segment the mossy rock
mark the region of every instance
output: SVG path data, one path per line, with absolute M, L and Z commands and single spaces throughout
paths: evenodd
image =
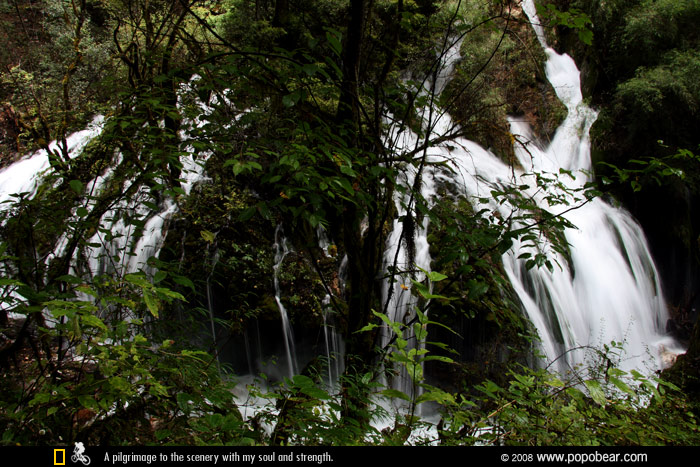
M 431 268 L 449 277 L 435 285 L 434 293 L 448 297 L 449 301 L 432 301 L 428 312 L 431 320 L 439 322 L 442 326 L 433 326 L 429 340 L 448 344 L 459 356 L 444 354 L 460 362 L 457 366 L 441 363 L 431 364 L 428 373 L 432 378 L 457 390 L 466 382 L 470 386 L 487 378 L 494 379 L 506 373 L 504 369 L 509 360 L 524 362 L 530 357 L 531 344 L 527 338 L 529 326 L 520 309 L 519 302 L 505 274 L 498 251 L 494 246 L 498 238 L 485 221 L 477 213 L 465 197 L 453 197 L 446 191 L 433 209 L 439 218 L 446 219 L 440 225 L 430 224 L 429 235 L 433 262 Z M 436 348 L 434 352 L 443 352 Z
M 544 67 L 546 56 L 531 27 L 520 11 L 516 12 L 510 20 L 498 19 L 472 31 L 463 42 L 461 51 L 462 59 L 456 69 L 454 78 L 448 86 L 442 98 L 443 103 L 452 103 L 448 109 L 468 138 L 491 150 L 506 163 L 515 163 L 513 145 L 508 116 L 513 115 L 525 118 L 532 127 L 536 137 L 544 141 L 549 140 L 567 113 L 546 78 Z

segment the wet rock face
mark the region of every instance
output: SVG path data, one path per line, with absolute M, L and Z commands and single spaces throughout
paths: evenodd
M 0 106 L 0 168 L 1 168 L 15 161 L 19 154 L 21 148 L 19 138 L 22 131 L 19 116 L 11 105 L 8 104 Z
M 165 243 L 160 253 L 160 260 L 171 265 L 181 275 L 192 280 L 193 287 L 176 287 L 187 299 L 187 313 L 196 317 L 191 337 L 207 348 L 211 345 L 213 331 L 221 362 L 230 365 L 235 374 L 266 374 L 274 379 L 286 376 L 286 362 L 285 337 L 280 315 L 280 306 L 284 307 L 293 333 L 297 370 L 301 371 L 312 358 L 325 353 L 323 299 L 327 292 L 319 275 L 321 271 L 334 297 L 335 326 L 342 332 L 345 320 L 343 309 L 341 280 L 338 276 L 340 256 L 335 245 L 328 245 L 328 253 L 314 244 L 315 235 L 288 227 L 284 231 L 287 252 L 281 257 L 277 257 L 278 225 L 275 220 L 256 215 L 244 222 L 238 220 L 239 213 L 256 202 L 255 194 L 231 182 L 217 179 L 206 181 L 194 188 L 170 223 Z
M 514 162 L 513 143 L 508 122 L 508 115 L 524 118 L 530 125 L 537 139 L 548 142 L 567 113 L 545 76 L 544 67 L 546 57 L 527 19 L 519 9 L 514 7 L 511 18 L 495 20 L 504 33 L 488 28 L 480 28 L 470 33 L 469 39 L 463 42 L 461 50 L 462 60 L 458 65 L 452 81 L 447 85 L 446 96 L 457 95 L 456 99 L 449 109 L 452 118 L 461 125 L 467 138 L 491 150 L 506 162 Z M 442 99 L 450 103 L 449 97 Z
M 700 414 L 700 321 L 696 321 L 690 337 L 688 349 L 686 353 L 675 356 L 669 356 L 668 360 L 670 364 L 661 374 L 662 378 L 675 384 L 687 395 L 692 403 L 692 410 L 696 415 Z

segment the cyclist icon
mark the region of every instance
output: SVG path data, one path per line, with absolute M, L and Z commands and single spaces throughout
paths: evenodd
M 73 453 L 70 460 L 74 463 L 81 462 L 86 466 L 90 465 L 91 459 L 86 454 L 84 456 L 85 448 L 82 442 L 76 442 Z

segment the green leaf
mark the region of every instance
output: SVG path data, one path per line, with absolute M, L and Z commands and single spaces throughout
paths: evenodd
M 155 318 L 158 318 L 159 314 L 159 303 L 155 296 L 153 296 L 152 292 L 144 288 L 143 293 L 144 301 L 148 309 Z
M 185 393 L 178 393 L 176 396 L 178 406 L 185 414 L 189 414 L 191 410 L 191 406 L 190 402 L 192 398 L 189 394 Z
M 625 383 L 621 380 L 613 376 L 608 376 L 608 380 L 616 387 L 623 392 L 633 396 L 635 395 L 635 392 Z
M 382 391 L 381 390 L 381 394 L 389 398 L 394 399 L 399 399 L 404 400 L 410 402 L 410 397 L 405 393 L 401 391 L 394 389 L 389 388 Z
M 167 288 L 155 288 L 155 292 L 160 296 L 160 298 L 164 297 L 167 299 L 174 299 L 184 301 L 186 301 L 185 297 L 181 294 Z M 171 301 L 167 300 L 169 302 Z
M 104 331 L 108 331 L 108 328 L 102 320 L 96 316 L 88 314 L 89 315 L 81 315 L 81 320 L 83 325 L 87 325 L 93 327 L 98 328 Z
M 330 400 L 331 396 L 325 391 L 317 387 L 314 386 L 310 387 L 306 387 L 300 388 L 301 392 L 314 399 L 321 400 Z
M 378 327 L 376 324 L 372 323 L 369 324 L 356 331 L 356 333 L 363 332 L 367 332 L 372 330 Z
M 195 289 L 194 283 L 188 278 L 183 276 L 176 275 L 178 276 L 173 276 L 173 281 L 177 284 L 186 287 L 190 288 L 193 292 Z
M 89 409 L 99 409 L 99 408 L 96 401 L 94 397 L 90 395 L 79 395 L 77 398 L 82 407 Z
M 165 279 L 167 276 L 167 272 L 158 270 L 154 275 L 153 280 L 154 285 L 155 284 L 158 283 Z
M 284 96 L 283 95 L 282 102 L 285 107 L 292 107 L 298 102 L 300 95 L 296 92 L 294 92 Z
M 201 237 L 207 242 L 211 244 L 215 241 L 215 234 L 207 230 L 202 230 L 200 233 Z
M 253 206 L 244 210 L 239 214 L 238 219 L 240 222 L 244 222 L 250 219 L 255 214 L 257 210 L 255 206 Z
M 158 441 L 162 441 L 166 439 L 172 435 L 172 431 L 167 429 L 163 429 L 165 430 L 158 430 L 154 433 Z
M 152 288 L 152 284 L 141 274 L 127 274 L 124 278 L 125 281 L 131 284 L 138 286 L 142 288 Z
M 447 278 L 449 276 L 440 273 L 436 271 L 432 271 L 428 273 L 428 279 L 432 282 L 438 282 L 443 280 Z
M 422 283 L 412 279 L 411 281 L 413 285 L 413 287 L 421 296 L 427 300 L 433 299 L 446 300 L 453 300 L 456 298 L 452 298 L 441 295 L 432 294 L 429 289 L 426 285 Z
M 39 393 L 34 396 L 34 397 L 29 403 L 30 406 L 35 406 L 33 405 L 39 404 L 46 403 L 50 401 L 50 394 L 46 393 Z
M 336 180 L 335 178 L 335 183 L 344 189 L 348 194 L 353 195 L 355 194 L 355 192 L 350 181 L 344 178 L 337 178 Z
M 594 401 L 603 407 L 606 403 L 606 400 L 604 392 L 600 384 L 597 380 L 587 380 L 584 382 L 589 392 L 589 394 Z
M 72 190 L 78 194 L 82 194 L 84 185 L 83 184 L 80 180 L 70 180 L 69 184 Z
M 313 64 L 306 64 L 304 65 L 303 65 L 302 69 L 308 76 L 312 76 L 319 71 L 319 67 L 317 65 Z
M 109 383 L 111 387 L 117 391 L 124 393 L 130 394 L 132 391 L 132 387 L 130 383 L 122 377 L 118 376 L 113 377 L 109 378 Z
M 327 32 L 326 31 L 326 36 L 328 43 L 332 50 L 336 55 L 340 57 L 342 53 L 342 46 L 341 42 L 342 36 L 342 32 L 329 28 Z

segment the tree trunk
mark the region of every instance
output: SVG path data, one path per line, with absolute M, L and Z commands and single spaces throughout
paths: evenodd
M 343 78 L 341 86 L 341 92 L 337 109 L 336 121 L 340 124 L 351 123 L 356 129 L 360 124 L 358 89 L 361 54 L 361 48 L 364 36 L 365 22 L 365 12 L 368 0 L 351 0 L 349 22 L 343 48 L 341 69 L 343 73 Z

